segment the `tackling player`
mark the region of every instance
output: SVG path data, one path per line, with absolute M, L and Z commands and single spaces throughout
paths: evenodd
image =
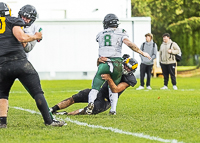
M 42 33 L 38 32 L 33 35 L 29 35 L 25 34 L 21 28 L 22 26 L 26 26 L 25 22 L 21 18 L 11 17 L 11 10 L 7 4 L 0 2 L 0 128 L 7 128 L 7 117 L 8 103 L 9 93 L 12 86 L 16 78 L 20 79 L 19 80 L 27 90 L 35 101 L 37 106 L 41 113 L 44 119 L 45 125 L 56 126 L 63 126 L 66 122 L 54 120 L 50 112 L 43 92 L 40 84 L 40 80 L 38 74 L 32 65 L 27 59 L 25 54 L 24 49 L 21 43 L 29 42 L 34 40 L 38 40 L 42 38 Z
M 118 17 L 114 14 L 107 14 L 104 19 L 103 22 L 104 30 L 99 33 L 96 38 L 96 40 L 99 44 L 99 57 L 106 57 L 108 58 L 106 62 L 104 63 L 100 63 L 98 67 L 98 70 L 93 80 L 92 85 L 92 89 L 89 94 L 88 101 L 88 106 L 87 111 L 86 109 L 87 114 L 91 114 L 94 107 L 94 102 L 101 87 L 105 80 L 101 78 L 101 74 L 110 74 L 111 77 L 116 85 L 118 85 L 121 79 L 122 73 L 122 60 L 121 56 L 122 44 L 126 44 L 129 48 L 138 53 L 150 59 L 152 59 L 151 58 L 148 53 L 146 53 L 142 51 L 133 43 L 128 39 L 128 35 L 124 29 L 118 28 L 119 23 L 117 22 L 119 21 Z M 117 100 L 118 96 L 117 92 L 116 94 L 111 92 L 112 96 L 113 97 L 111 97 L 113 101 Z M 115 102 L 111 102 L 111 110 L 113 105 L 113 111 L 115 111 Z
M 107 80 L 102 87 L 99 92 L 97 96 L 97 98 L 94 102 L 94 108 L 92 114 L 97 114 L 105 111 L 109 109 L 111 106 L 112 99 L 110 99 L 108 85 L 110 86 L 111 91 L 118 94 L 118 98 L 121 95 L 124 90 L 130 86 L 134 87 L 135 86 L 137 82 L 135 77 L 133 73 L 136 69 L 138 65 L 137 61 L 133 59 L 126 56 L 127 57 L 123 56 L 126 58 L 123 63 L 124 69 L 124 73 L 122 76 L 120 83 L 117 85 L 115 84 L 109 74 L 103 74 L 101 75 L 102 79 Z M 64 100 L 51 108 L 50 107 L 50 111 L 54 114 L 61 115 L 65 114 L 70 115 L 75 115 L 86 114 L 86 111 L 87 107 L 86 107 L 83 109 L 76 110 L 72 112 L 68 113 L 64 111 L 65 112 L 57 112 L 57 110 L 60 110 L 66 108 L 71 105 L 75 103 L 87 103 L 88 99 L 88 95 L 91 90 L 92 89 L 85 89 L 76 94 L 69 98 Z M 98 61 L 103 62 L 107 60 L 107 58 L 100 57 Z M 111 109 L 109 113 L 109 114 L 114 115 L 116 114 L 116 110 L 114 113 Z

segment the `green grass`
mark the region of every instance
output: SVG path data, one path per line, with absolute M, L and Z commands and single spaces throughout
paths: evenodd
M 139 86 L 139 79 L 137 85 L 133 88 L 128 88 L 121 96 L 118 103 L 116 116 L 109 116 L 107 111 L 97 115 L 61 116 L 55 116 L 64 119 L 68 118 L 93 125 L 100 125 L 104 127 L 110 127 L 119 129 L 127 132 L 138 133 L 161 138 L 165 140 L 170 140 L 174 139 L 178 141 L 189 143 L 196 143 L 200 142 L 200 91 L 199 87 L 200 83 L 200 77 L 193 78 L 177 78 L 177 85 L 180 90 L 174 91 L 170 82 L 169 83 L 169 90 L 163 91 L 158 88 L 163 86 L 163 78 L 152 78 L 151 83 L 153 90 L 149 91 L 145 90 L 141 91 L 134 90 Z M 130 135 L 116 133 L 109 130 L 105 130 L 101 129 L 78 125 L 74 123 L 67 121 L 68 125 L 61 128 L 52 127 L 48 127 L 43 124 L 42 116 L 37 114 L 32 114 L 28 112 L 11 108 L 17 106 L 25 109 L 29 109 L 39 112 L 33 100 L 20 83 L 17 80 L 11 90 L 9 101 L 8 124 L 8 129 L 0 129 L 0 141 L 8 143 L 19 143 L 24 142 L 39 143 L 43 142 L 48 143 L 81 142 L 98 142 L 102 143 L 109 142 L 118 142 L 125 143 L 123 142 L 146 143 L 157 143 L 158 141 L 142 138 Z M 49 106 L 52 106 L 76 93 L 80 90 L 91 87 L 91 80 L 54 80 L 52 81 L 41 81 L 42 86 L 45 93 L 45 96 Z M 76 104 L 65 110 L 70 111 L 85 107 L 87 103 L 82 103 L 80 104 Z

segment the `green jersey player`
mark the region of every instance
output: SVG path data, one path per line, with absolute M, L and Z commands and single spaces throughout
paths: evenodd
M 118 85 L 121 79 L 122 73 L 122 57 L 121 59 L 122 44 L 124 43 L 130 48 L 134 51 L 150 59 L 152 58 L 146 53 L 142 51 L 133 43 L 128 39 L 128 35 L 124 29 L 118 28 L 119 23 L 118 22 L 119 20 L 115 14 L 107 14 L 105 17 L 103 22 L 104 30 L 100 32 L 97 36 L 96 40 L 99 44 L 99 57 L 106 57 L 109 59 L 104 63 L 100 63 L 98 67 L 98 70 L 93 80 L 92 85 L 92 89 L 89 94 L 88 97 L 88 103 L 89 103 L 87 108 L 86 111 L 87 114 L 92 114 L 92 111 L 94 107 L 94 101 L 97 97 L 97 95 L 99 91 L 105 80 L 101 78 L 101 74 L 110 74 L 111 77 L 116 85 Z M 112 93 L 111 89 L 109 94 L 112 94 L 111 98 L 112 98 L 113 102 L 111 102 L 111 108 L 115 113 L 116 107 L 115 102 L 118 97 L 118 93 Z

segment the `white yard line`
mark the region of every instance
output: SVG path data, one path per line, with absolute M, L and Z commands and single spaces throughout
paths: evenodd
M 62 91 L 49 91 L 47 92 L 54 93 L 59 93 L 57 92 L 65 93 L 74 92 L 78 92 L 82 90 L 64 90 Z M 185 91 L 200 91 L 200 89 L 179 89 L 175 91 L 182 91 L 184 92 Z M 145 89 L 141 91 L 174 91 L 173 89 L 164 90 L 156 89 L 148 90 Z M 21 94 L 28 93 L 28 92 L 24 90 L 25 91 L 12 91 L 9 93 L 16 93 Z M 134 89 L 129 89 L 132 90 L 136 90 Z
M 150 140 L 152 140 L 168 143 L 182 143 L 184 142 L 180 142 L 175 139 L 164 139 L 157 137 L 152 136 L 143 134 L 144 133 L 136 133 L 124 131 L 119 129 L 110 127 L 106 127 L 98 125 L 91 125 L 87 123 L 76 121 L 78 120 L 73 120 L 68 117 L 64 119 L 60 118 L 55 118 L 58 120 L 64 120 L 68 122 L 69 122 L 82 126 L 86 126 L 92 128 L 96 128 L 105 130 L 109 130 L 113 132 L 127 135 L 131 135 L 136 137 L 143 138 Z M 33 114 L 35 113 L 36 114 L 40 114 L 40 112 L 37 112 L 33 110 L 21 108 L 22 107 L 10 107 L 8 108 L 12 108 L 20 110 L 29 112 Z

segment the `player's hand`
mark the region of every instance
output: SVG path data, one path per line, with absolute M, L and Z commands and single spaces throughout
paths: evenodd
M 102 79 L 107 80 L 111 79 L 111 78 L 110 74 L 101 74 Z
M 42 32 L 36 32 L 35 34 L 36 40 L 38 40 L 42 39 Z
M 151 58 L 149 54 L 145 52 L 143 52 L 143 56 L 149 58 L 147 59 L 151 60 Z
M 105 63 L 106 62 L 108 58 L 104 57 L 99 57 L 98 62 L 101 63 Z

